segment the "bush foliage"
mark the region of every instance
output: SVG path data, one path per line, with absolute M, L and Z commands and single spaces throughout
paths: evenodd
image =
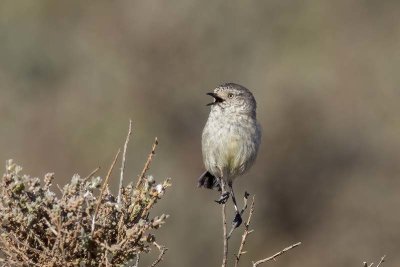
M 170 184 L 168 179 L 158 185 L 153 177 L 145 174 L 148 168 L 148 164 L 139 177 L 139 181 L 135 184 L 131 182 L 125 187 L 121 186 L 118 196 L 113 195 L 109 190 L 106 177 L 105 181 L 93 173 L 86 178 L 75 174 L 69 183 L 62 188 L 59 187 L 60 194 L 55 193 L 53 184 L 54 178 L 54 173 L 47 173 L 43 179 L 34 178 L 22 173 L 21 167 L 9 160 L 6 167 L 6 171 L 0 183 L 0 193 L 2 197 L 0 201 L 0 262 L 5 266 L 124 266 L 130 262 L 137 265 L 139 258 L 139 254 L 149 252 L 154 244 L 161 251 L 160 258 L 155 263 L 160 261 L 165 249 L 155 242 L 155 232 L 165 221 L 168 215 L 150 216 L 150 212 Z

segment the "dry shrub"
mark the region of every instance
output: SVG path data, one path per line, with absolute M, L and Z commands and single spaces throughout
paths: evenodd
M 114 196 L 110 191 L 107 183 L 108 175 L 105 180 L 93 174 L 83 178 L 78 175 L 74 175 L 69 183 L 62 188 L 60 198 L 53 190 L 52 182 L 55 174 L 46 174 L 42 180 L 21 173 L 22 168 L 9 160 L 6 167 L 6 172 L 1 180 L 0 221 L 0 262 L 4 266 L 123 266 L 127 264 L 138 265 L 139 255 L 150 251 L 153 244 L 161 251 L 160 257 L 154 262 L 153 266 L 160 262 L 166 249 L 156 243 L 154 233 L 163 224 L 168 216 L 164 214 L 154 217 L 150 216 L 150 211 L 165 192 L 166 188 L 170 186 L 169 179 L 160 184 L 156 183 L 153 177 L 145 174 L 149 166 L 155 146 L 145 167 L 136 184 L 131 183 L 124 187 L 120 187 L 119 196 Z

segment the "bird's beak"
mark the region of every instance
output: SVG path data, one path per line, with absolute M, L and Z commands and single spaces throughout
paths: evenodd
M 214 104 L 220 103 L 224 101 L 225 100 L 216 94 L 216 93 L 211 92 L 206 94 L 209 95 L 213 97 L 214 98 L 214 102 L 208 103 L 207 106 L 216 105 Z

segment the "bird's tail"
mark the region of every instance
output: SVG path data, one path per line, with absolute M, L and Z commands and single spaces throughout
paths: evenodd
M 219 182 L 219 179 L 217 178 L 208 171 L 206 171 L 199 177 L 198 182 L 198 187 L 204 187 L 204 188 L 216 190 L 221 191 L 221 186 Z

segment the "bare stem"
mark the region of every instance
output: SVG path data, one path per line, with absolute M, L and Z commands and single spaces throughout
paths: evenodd
M 84 178 L 84 182 L 85 181 L 91 178 L 91 176 L 92 178 L 94 174 L 97 173 L 98 170 L 100 170 L 100 167 L 97 167 L 96 169 L 92 171 L 89 175 Z
M 163 257 L 168 249 L 169 248 L 167 248 L 163 246 L 161 246 L 154 242 L 154 245 L 159 249 L 160 253 L 157 259 L 152 263 L 150 267 L 154 267 L 159 263 L 162 261 Z
M 140 185 L 141 184 L 144 177 L 146 173 L 150 166 L 150 164 L 152 160 L 153 156 L 155 153 L 156 148 L 158 144 L 158 140 L 156 137 L 155 140 L 153 144 L 152 149 L 150 153 L 142 171 L 140 175 L 135 188 L 137 189 Z
M 129 124 L 129 128 L 125 143 L 124 145 L 122 157 L 122 161 L 120 173 L 120 177 L 118 194 L 117 203 L 119 204 L 121 202 L 122 186 L 124 175 L 125 165 L 126 157 L 126 153 L 127 149 L 131 134 L 132 134 L 132 122 L 130 119 Z
M 138 267 L 139 266 L 140 258 L 140 253 L 138 253 L 136 254 L 135 265 L 134 263 L 133 267 Z
M 223 203 L 222 206 L 222 217 L 223 235 L 223 252 L 222 267 L 226 267 L 227 266 L 228 252 L 228 238 L 227 229 L 226 210 L 226 203 Z M 221 186 L 222 192 L 225 192 L 225 184 L 223 180 L 221 178 Z
M 385 255 L 383 256 L 382 256 L 380 261 L 377 266 L 378 267 L 384 262 L 385 262 L 385 259 L 386 255 Z
M 117 160 L 120 153 L 120 148 L 117 153 L 109 170 L 105 179 L 102 187 L 100 193 L 97 203 L 95 211 L 93 215 L 92 221 L 91 234 L 93 235 L 95 227 L 95 222 L 96 218 L 101 202 L 105 189 L 107 186 L 109 178 L 115 165 Z
M 255 205 L 255 197 L 253 196 L 251 205 L 248 218 L 246 224 L 245 223 L 245 228 L 240 245 L 238 252 L 235 258 L 235 267 L 237 267 L 240 260 L 241 255 L 246 253 L 247 252 L 243 251 L 245 243 L 246 243 L 247 236 L 253 232 L 253 230 L 249 230 L 249 228 L 252 216 L 254 211 Z M 245 205 L 247 206 L 247 201 Z
M 253 262 L 253 267 L 257 266 L 261 264 L 269 261 L 274 260 L 278 257 L 285 253 L 286 252 L 302 244 L 299 242 L 287 247 L 279 252 L 267 258 L 260 260 L 256 262 Z
M 245 191 L 244 200 L 244 205 L 240 212 L 240 216 L 242 216 L 247 208 L 248 198 L 249 194 L 246 192 Z M 231 236 L 233 232 L 237 227 L 238 226 L 234 223 L 233 223 L 230 231 L 227 238 L 229 239 Z
M 226 203 L 225 203 L 223 204 L 222 205 L 222 211 L 223 229 L 223 243 L 224 249 L 223 256 L 222 267 L 226 267 L 227 266 L 228 248 L 228 240 L 227 231 L 226 214 Z
M 382 263 L 386 261 L 385 260 L 386 255 L 382 256 L 379 262 L 376 267 L 382 266 L 381 265 Z M 371 267 L 375 264 L 373 262 L 369 264 L 367 262 L 363 262 L 363 267 Z

